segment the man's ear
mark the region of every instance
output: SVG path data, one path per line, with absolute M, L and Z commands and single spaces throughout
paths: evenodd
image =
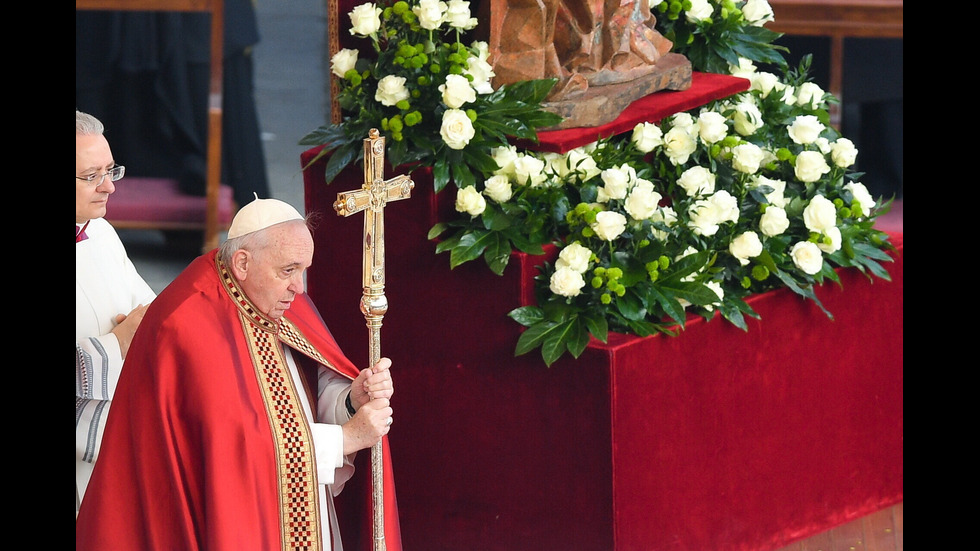
M 251 259 L 249 252 L 243 249 L 239 249 L 233 253 L 230 265 L 235 278 L 240 281 L 244 281 L 246 278 Z

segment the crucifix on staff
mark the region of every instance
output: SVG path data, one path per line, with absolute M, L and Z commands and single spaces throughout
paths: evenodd
M 385 139 L 377 129 L 371 129 L 368 138 L 364 139 L 364 181 L 361 189 L 339 193 L 333 206 L 338 215 L 344 217 L 364 211 L 364 225 L 362 247 L 362 294 L 360 309 L 365 318 L 369 334 L 369 365 L 375 365 L 381 358 L 380 331 L 388 306 L 384 291 L 385 280 L 384 209 L 388 202 L 409 198 L 414 187 L 414 181 L 407 175 L 400 175 L 384 180 L 384 165 Z M 373 543 L 373 551 L 385 551 L 384 523 L 383 466 L 383 449 L 380 441 L 371 448 Z

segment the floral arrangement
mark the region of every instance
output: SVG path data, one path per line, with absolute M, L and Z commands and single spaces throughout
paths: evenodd
M 400 0 L 384 7 L 371 3 L 359 4 L 349 13 L 352 35 L 370 40 L 374 50 L 372 57 L 362 56 L 358 50 L 345 48 L 331 56 L 331 71 L 342 83 L 338 101 L 346 115 L 341 124 L 320 126 L 299 141 L 300 145 L 325 145 L 318 158 L 329 155 L 325 177 L 329 184 L 344 167 L 363 158 L 362 140 L 375 127 L 388 137 L 387 157 L 392 166 L 432 167 L 437 193 L 451 181 L 461 186 L 473 185 L 495 166 L 488 153 L 495 147 L 507 144 L 509 137 L 536 140 L 536 129 L 560 123 L 561 116 L 542 110 L 541 103 L 555 84 L 555 79 L 527 81 L 494 90 L 489 83 L 494 73 L 488 59 L 488 45 L 480 40 L 464 44 L 464 34 L 477 26 L 477 19 L 471 15 L 468 0 L 420 0 L 416 3 Z
M 457 218 L 438 223 L 429 233 L 438 253 L 448 252 L 451 267 L 482 258 L 494 273 L 502 274 L 514 249 L 534 254 L 557 253 L 542 265 L 536 280 L 537 305 L 514 308 L 509 317 L 526 327 L 516 344 L 516 355 L 538 349 L 548 366 L 566 353 L 578 358 L 592 337 L 605 342 L 609 332 L 674 335 L 684 328 L 689 315 L 719 316 L 747 331 L 746 316 L 759 318 L 745 299 L 753 294 L 784 286 L 821 306 L 813 286 L 829 281 L 839 282 L 835 267 L 855 267 L 871 277 L 890 278 L 880 263 L 890 261 L 888 235 L 873 228 L 876 217 L 888 211 L 891 202 L 873 198 L 852 169 L 859 151 L 829 123 L 828 106 L 838 100 L 807 79 L 808 59 L 789 69 L 772 41 L 780 35 L 763 29 L 773 14 L 766 0 L 651 0 L 663 34 L 675 41 L 674 51 L 689 57 L 695 70 L 713 69 L 749 79 L 750 90 L 655 123 L 639 123 L 631 133 L 608 138 L 561 155 L 519 149 L 506 140 L 507 129 L 469 143 L 464 150 L 481 158 L 462 174 L 437 168 L 454 150 L 414 136 L 427 158 L 399 150 L 399 158 L 435 167 L 437 193 L 449 181 L 455 182 Z M 476 93 L 479 122 L 497 101 L 541 116 L 526 127 L 524 136 L 549 123 L 540 112 L 540 102 L 551 83 L 527 84 L 536 91 L 517 99 L 516 90 Z M 355 91 L 353 66 L 334 55 L 334 74 L 344 68 L 346 110 L 361 114 L 340 125 L 361 137 L 372 108 L 366 90 Z M 484 62 L 479 45 L 462 49 Z M 779 69 L 781 75 L 758 68 L 765 63 Z M 388 117 L 388 132 L 397 137 Z M 482 86 L 482 77 L 468 82 Z

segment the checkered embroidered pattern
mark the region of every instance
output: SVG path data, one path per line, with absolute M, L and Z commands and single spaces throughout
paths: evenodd
M 317 479 L 311 433 L 299 399 L 298 391 L 290 374 L 279 339 L 279 324 L 262 316 L 245 297 L 224 265 L 218 261 L 218 268 L 226 289 L 238 305 L 242 324 L 267 412 L 277 452 L 277 457 L 282 535 L 282 550 L 321 551 L 321 533 Z M 299 334 L 293 328 L 289 335 L 295 337 Z M 304 348 L 313 349 L 307 343 Z M 300 335 L 297 340 L 305 341 Z

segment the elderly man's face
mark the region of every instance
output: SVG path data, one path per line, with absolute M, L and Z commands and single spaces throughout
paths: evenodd
M 113 168 L 115 164 L 108 142 L 103 135 L 76 135 L 76 177 L 84 177 L 94 174 L 101 175 Z M 109 196 L 115 191 L 115 186 L 110 177 L 106 176 L 97 185 L 81 180 L 75 179 L 76 191 L 76 223 L 83 223 L 89 220 L 104 217 Z
M 260 250 L 248 251 L 241 250 L 235 253 L 233 264 L 236 275 L 244 292 L 258 310 L 273 319 L 279 319 L 289 307 L 297 294 L 302 294 L 305 289 L 304 274 L 312 262 L 314 243 L 309 230 L 303 220 L 275 225 L 268 229 L 270 233 L 268 244 Z

